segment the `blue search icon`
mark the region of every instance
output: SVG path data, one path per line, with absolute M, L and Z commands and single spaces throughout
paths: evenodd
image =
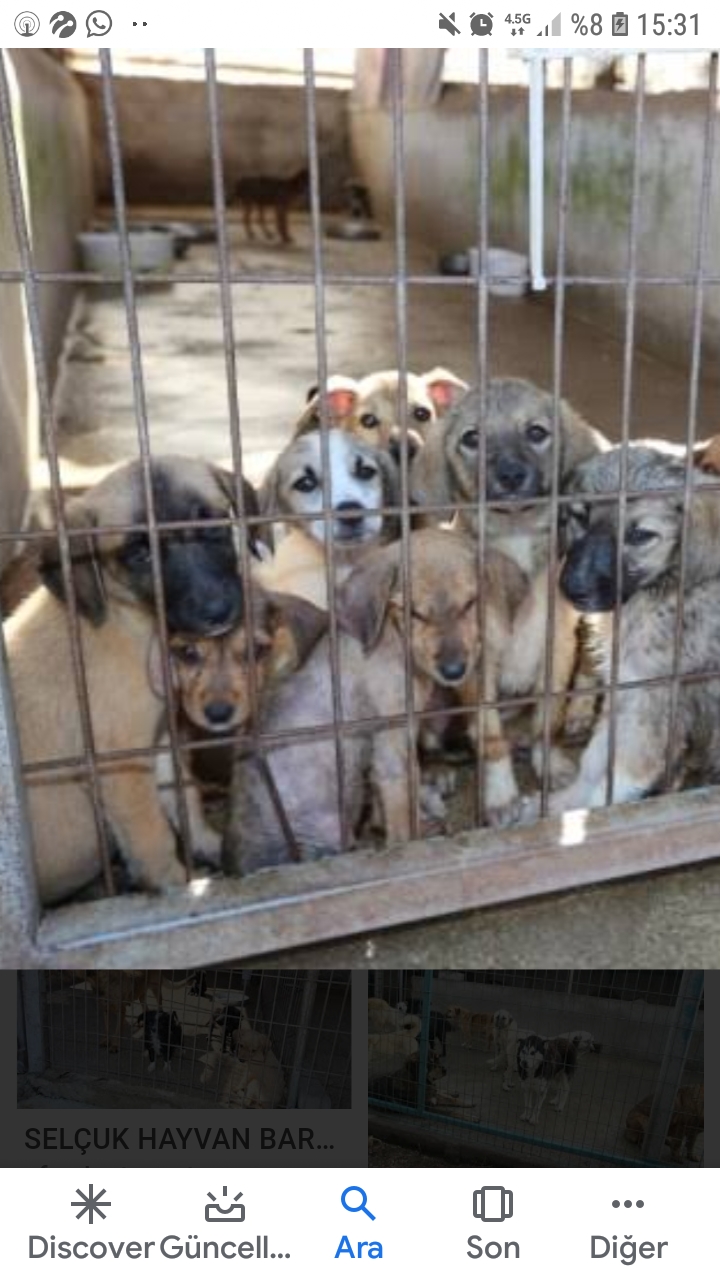
M 367 1194 L 364 1189 L 358 1186 L 351 1186 L 346 1188 L 341 1194 L 341 1202 L 343 1207 L 350 1212 L 364 1212 L 368 1218 L 374 1221 L 375 1217 L 367 1207 Z M 350 1192 L 358 1192 L 360 1196 L 360 1203 L 356 1206 L 352 1205 L 347 1202 L 347 1197 Z

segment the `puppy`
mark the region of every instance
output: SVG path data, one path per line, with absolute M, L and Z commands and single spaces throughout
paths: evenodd
M 393 1009 L 386 1001 L 376 998 L 368 998 L 368 1032 L 375 1033 L 404 1030 L 414 1034 L 419 1034 L 421 1023 L 418 1017 L 408 1013 L 403 1004 Z
M 482 1012 L 475 1012 L 459 1006 L 452 1006 L 447 1009 L 446 1015 L 452 1025 L 461 1030 L 462 1047 L 473 1047 L 473 1039 L 477 1037 L 482 1047 L 489 1048 L 493 1040 L 494 1022 L 494 1015 Z
M 428 1033 L 431 1049 L 438 1059 L 446 1057 L 446 1044 L 447 1036 L 451 1028 L 451 1024 L 449 1018 L 441 1012 L 431 1009 L 429 1014 Z M 407 1004 L 407 1013 L 422 1017 L 424 1009 L 423 1001 L 419 999 L 410 999 Z
M 243 625 L 221 636 L 202 638 L 173 637 L 170 642 L 171 667 L 178 701 L 182 714 L 181 731 L 184 742 L 199 741 L 249 730 L 251 718 L 249 651 L 253 650 L 255 661 L 255 686 L 258 702 L 299 667 L 327 627 L 327 616 L 309 602 L 293 596 L 267 592 L 256 583 L 252 595 L 252 617 L 247 612 Z M 212 866 L 219 861 L 222 840 L 220 834 L 209 826 L 204 816 L 200 793 L 186 758 L 184 762 L 183 782 L 193 850 Z M 161 803 L 174 829 L 181 829 L 171 752 L 165 750 L 157 757 L 156 772 Z M 228 744 L 213 749 L 217 771 L 229 787 L 233 748 Z M 159 697 L 164 695 L 157 644 L 151 650 L 151 683 Z M 199 768 L 207 764 L 209 751 L 197 751 Z
M 157 1060 L 161 1060 L 165 1071 L 169 1070 L 172 1057 L 176 1048 L 180 1048 L 182 1044 L 182 1029 L 177 1013 L 174 1011 L 170 1014 L 162 1010 L 147 1010 L 138 1016 L 138 1027 L 142 1029 L 144 1044 L 149 1059 L 148 1072 L 154 1072 Z
M 400 456 L 402 429 L 400 422 L 400 373 L 396 369 L 370 374 L 358 381 L 340 374 L 328 378 L 326 398 L 330 423 L 350 433 L 369 445 L 391 452 L 397 460 Z M 438 367 L 423 375 L 407 374 L 406 385 L 408 453 L 412 458 L 439 420 L 468 389 L 467 384 L 447 370 Z M 296 435 L 304 434 L 320 425 L 321 403 L 317 387 L 310 390 L 306 408 L 297 425 Z
M 242 1025 L 251 1028 L 241 1004 L 234 1004 L 220 1011 L 213 1019 L 213 1027 L 211 1031 L 210 1048 L 218 1048 L 225 1053 L 230 1052 L 233 1046 L 233 1041 Z
M 199 1058 L 200 1062 L 205 1066 L 200 1078 L 201 1084 L 217 1078 L 217 1106 L 225 1108 L 272 1108 L 282 1106 L 286 1100 L 286 1085 L 281 1065 L 270 1046 L 269 1037 L 262 1036 L 262 1045 L 255 1039 L 250 1049 L 239 1044 L 238 1055 L 211 1050 Z
M 397 517 L 383 515 L 381 508 L 397 506 L 399 498 L 397 469 L 388 455 L 334 429 L 328 433 L 329 477 L 329 500 L 336 586 L 343 582 L 367 547 L 393 540 L 400 530 Z M 268 590 L 293 592 L 323 608 L 327 608 L 326 521 L 320 513 L 316 518 L 289 525 L 286 537 L 279 542 L 273 559 L 258 568 L 256 577 Z M 262 487 L 260 498 L 263 511 L 271 518 L 282 520 L 285 516 L 318 514 L 324 508 L 322 435 L 317 429 L 295 440 L 281 453 Z
M 476 606 L 478 588 L 473 548 L 460 536 L 437 530 L 422 530 L 410 536 L 413 696 L 417 713 L 430 707 L 437 686 L 464 691 L 476 703 L 475 676 L 480 654 Z M 338 591 L 336 605 L 341 631 L 338 648 L 343 714 L 348 720 L 386 719 L 405 715 L 405 613 L 399 544 L 370 551 Z M 389 845 L 408 841 L 412 826 L 408 779 L 417 762 L 403 723 L 382 730 L 346 733 L 342 746 L 346 831 L 354 848 L 367 799 L 366 778 Z M 337 766 L 334 742 L 329 734 L 308 747 L 305 741 L 274 746 L 266 756 L 296 838 L 296 857 L 309 858 L 335 853 L 342 847 Z M 231 814 L 222 861 L 229 874 L 240 874 L 288 860 L 290 854 L 254 761 L 238 757 L 233 777 Z M 275 732 L 332 724 L 333 710 L 329 644 L 325 639 L 317 645 L 306 665 L 270 699 L 259 730 Z M 518 800 L 510 759 L 496 712 L 484 711 L 485 807 L 492 820 L 512 812 Z M 508 625 L 503 613 L 508 601 L 491 579 L 497 568 L 488 571 L 486 676 L 488 696 L 493 697 L 493 675 Z
M 670 1147 L 672 1159 L 678 1161 L 682 1159 L 684 1143 L 687 1159 L 696 1162 L 695 1147 L 698 1135 L 704 1131 L 704 1084 L 681 1087 L 676 1094 L 674 1107 L 666 1139 Z M 630 1111 L 626 1120 L 625 1137 L 630 1142 L 639 1145 L 643 1143 L 654 1100 L 653 1094 L 639 1101 Z
M 685 462 L 647 444 L 627 449 L 627 491 L 661 490 L 660 496 L 628 497 L 619 577 L 617 571 L 618 506 L 604 496 L 619 491 L 621 449 L 615 449 L 579 467 L 573 484 L 584 497 L 570 508 L 566 533 L 568 550 L 560 581 L 562 590 L 576 609 L 599 615 L 603 677 L 609 681 L 615 604 L 620 604 L 618 683 L 662 679 L 665 683 L 617 691 L 615 705 L 617 718 L 613 800 L 617 803 L 638 799 L 665 787 L 667 762 L 670 785 L 682 781 L 688 767 L 702 780 L 714 783 L 720 775 L 720 679 L 683 682 L 679 685 L 675 731 L 669 742 L 671 685 L 678 606 L 678 584 L 685 470 Z M 720 615 L 720 494 L 704 487 L 712 481 L 698 472 L 689 515 L 679 672 L 686 675 L 720 669 L 720 632 L 714 620 Z M 606 800 L 610 716 L 606 708 L 583 755 L 576 783 L 551 797 L 551 812 L 602 806 Z
M 419 1057 L 419 1045 L 418 1038 L 421 1027 L 420 1020 L 415 1018 L 416 1025 L 406 1030 L 389 1031 L 378 1033 L 370 1033 L 368 1037 L 368 1082 L 388 1076 L 392 1076 L 406 1068 L 408 1063 L 417 1061 Z
M 559 1032 L 559 1038 L 569 1041 L 573 1046 L 576 1052 L 578 1058 L 586 1053 L 598 1053 L 600 1047 L 595 1041 L 591 1033 L 584 1031 Z
M 147 523 L 141 468 L 136 461 L 117 469 L 65 509 L 70 530 L 88 532 L 71 538 L 72 571 L 96 752 L 100 753 L 154 746 L 162 710 L 148 682 L 148 655 L 156 624 L 152 564 L 147 534 L 94 534 L 93 527 Z M 59 772 L 34 772 L 26 779 L 40 898 L 45 905 L 55 904 L 95 882 L 102 870 L 95 823 L 83 765 L 85 749 L 70 646 L 64 582 L 56 545 L 44 549 L 40 569 L 43 581 L 5 625 L 5 636 L 24 764 L 68 758 L 79 762 Z M 245 600 L 232 528 L 204 527 L 161 535 L 161 569 L 169 630 L 202 635 L 230 628 L 242 621 Z M 152 757 L 100 765 L 100 786 L 104 819 L 135 886 L 155 890 L 185 883 L 185 872 L 176 855 L 176 840 L 158 799 Z M 157 518 L 162 522 L 221 518 L 236 514 L 234 478 L 199 460 L 167 456 L 152 463 L 152 480 Z M 258 511 L 249 487 L 246 491 L 248 512 Z
M 570 1080 L 576 1067 L 576 1050 L 569 1041 L 559 1038 L 545 1039 L 533 1033 L 517 1041 L 517 1068 L 526 1102 L 520 1118 L 532 1124 L 537 1124 L 550 1080 L 556 1083 L 556 1095 L 550 1105 L 559 1112 L 564 1109 L 569 1092 Z
M 594 715 L 595 692 L 582 699 L 573 698 L 568 709 L 563 695 L 570 687 L 576 664 L 578 614 L 565 597 L 550 589 L 548 574 L 550 539 L 555 537 L 549 500 L 552 489 L 553 461 L 557 453 L 560 492 L 577 465 L 608 447 L 606 441 L 565 402 L 561 403 L 555 432 L 552 396 L 520 378 L 490 379 L 483 412 L 479 391 L 471 390 L 459 401 L 413 461 L 410 478 L 411 496 L 416 505 L 438 505 L 453 509 L 460 504 L 477 504 L 482 436 L 485 443 L 485 497 L 490 504 L 484 517 L 487 545 L 511 558 L 526 576 L 527 590 L 518 610 L 514 644 L 506 651 L 499 692 L 508 697 L 531 695 L 535 701 L 533 724 L 533 765 L 538 776 L 542 778 L 547 615 L 554 608 L 555 626 L 552 660 L 552 693 L 551 725 L 553 745 L 549 763 L 552 786 L 568 782 L 575 769 L 558 744 L 564 726 L 566 735 L 586 734 Z M 459 526 L 478 535 L 477 507 L 458 511 Z
M 157 1003 L 158 1008 L 162 1008 L 162 992 L 159 972 L 123 969 L 114 971 L 93 971 L 85 975 L 93 986 L 102 1005 L 105 1023 L 105 1038 L 99 1042 L 101 1047 L 108 1047 L 110 1053 L 119 1052 L 122 1029 L 126 1006 L 137 1002 L 146 1003 L 148 993 L 152 993 Z

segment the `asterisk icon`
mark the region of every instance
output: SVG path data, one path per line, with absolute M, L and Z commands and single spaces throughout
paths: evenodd
M 106 1216 L 102 1211 L 101 1206 L 106 1207 L 110 1207 L 111 1201 L 103 1201 L 99 1198 L 105 1193 L 106 1189 L 104 1188 L 94 1196 L 93 1191 L 93 1186 L 91 1183 L 87 1195 L 78 1188 L 76 1190 L 81 1199 L 76 1202 L 71 1202 L 71 1207 L 78 1207 L 82 1206 L 75 1218 L 79 1219 L 87 1212 L 90 1226 L 93 1224 L 93 1214 L 96 1213 L 105 1220 Z

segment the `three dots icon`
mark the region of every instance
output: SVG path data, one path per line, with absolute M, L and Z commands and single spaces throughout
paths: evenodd
M 626 1200 L 622 1202 L 625 1208 L 629 1208 L 633 1207 L 633 1202 L 630 1200 Z M 612 1207 L 617 1208 L 621 1206 L 621 1201 L 616 1199 L 612 1201 Z M 640 1208 L 644 1207 L 644 1201 L 639 1199 L 636 1203 L 636 1207 Z

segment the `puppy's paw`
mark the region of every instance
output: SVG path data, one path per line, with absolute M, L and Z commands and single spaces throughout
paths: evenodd
M 577 772 L 577 767 L 574 761 L 561 748 L 551 746 L 549 764 L 549 780 L 551 789 L 556 790 L 566 787 L 575 779 Z M 538 780 L 542 781 L 544 774 L 544 751 L 542 741 L 537 741 L 533 747 L 532 756 L 532 762 L 534 771 Z
M 563 739 L 570 744 L 578 744 L 586 742 L 591 735 L 596 719 L 596 707 L 597 699 L 595 693 L 589 693 L 580 697 L 574 697 L 569 702 L 563 725 Z

